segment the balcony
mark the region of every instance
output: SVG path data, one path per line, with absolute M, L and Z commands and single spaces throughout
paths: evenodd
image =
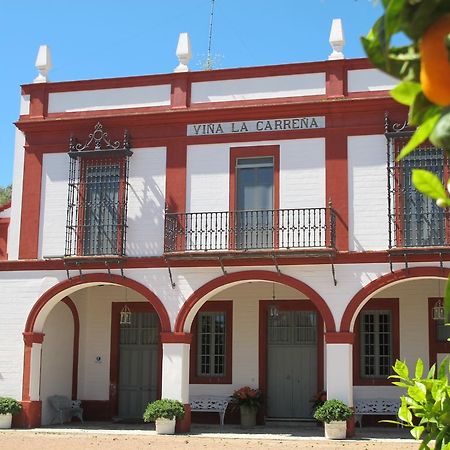
M 221 254 L 228 257 L 259 256 L 266 254 L 277 254 L 281 255 L 298 254 L 317 256 L 333 252 L 335 248 L 335 213 L 332 207 L 321 208 L 231 211 L 217 212 L 174 213 L 167 213 L 165 219 L 165 244 L 164 251 L 166 256 L 187 255 L 198 258 Z

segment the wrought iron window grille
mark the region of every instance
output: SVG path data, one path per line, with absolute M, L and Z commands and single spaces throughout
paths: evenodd
M 385 136 L 387 140 L 388 225 L 389 245 L 390 250 L 401 249 L 409 252 L 430 247 L 447 247 L 449 243 L 449 216 L 447 211 L 437 206 L 435 202 L 417 191 L 412 183 L 412 169 L 419 168 L 428 170 L 434 173 L 445 183 L 448 179 L 448 161 L 443 150 L 435 147 L 429 141 L 422 144 L 414 151 L 400 161 L 395 160 L 414 132 L 414 130 L 405 123 L 393 123 L 386 114 L 385 119 Z
M 132 154 L 128 132 L 124 132 L 123 141 L 112 141 L 104 130 L 102 124 L 97 123 L 85 142 L 80 144 L 74 136 L 70 137 L 68 154 L 70 158 L 68 200 L 66 228 L 65 256 L 124 256 L 126 244 L 128 183 L 129 173 L 129 158 Z

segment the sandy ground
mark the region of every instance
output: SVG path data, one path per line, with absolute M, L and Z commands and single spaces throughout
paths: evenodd
M 273 449 L 277 448 L 288 449 L 313 449 L 318 450 L 322 449 L 329 450 L 335 449 L 386 450 L 418 450 L 418 443 L 398 439 L 377 441 L 364 440 L 327 441 L 322 438 L 267 439 L 253 438 L 223 438 L 186 435 L 164 436 L 151 435 L 107 434 L 93 432 L 87 433 L 60 433 L 56 431 L 47 433 L 31 431 L 10 430 L 0 432 L 0 449 L 11 450 L 69 450 L 100 449 L 131 449 L 135 450 L 148 449 L 168 450 L 217 449 Z

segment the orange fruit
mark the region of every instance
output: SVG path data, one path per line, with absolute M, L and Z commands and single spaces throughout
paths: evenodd
M 435 104 L 442 106 L 450 105 L 450 62 L 448 58 L 448 53 L 445 44 L 445 40 L 450 31 L 450 14 L 446 14 L 437 19 L 425 32 L 422 37 L 420 44 L 421 65 L 420 76 L 423 91 L 426 97 Z

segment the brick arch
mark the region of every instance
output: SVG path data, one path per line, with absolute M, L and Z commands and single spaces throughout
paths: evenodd
M 242 271 L 224 275 L 214 279 L 208 282 L 195 291 L 187 300 L 182 307 L 177 317 L 175 325 L 175 332 L 184 332 L 187 318 L 194 305 L 207 295 L 216 289 L 234 283 L 242 281 L 266 281 L 280 283 L 291 287 L 301 292 L 307 296 L 316 307 L 324 320 L 327 332 L 333 332 L 336 330 L 333 316 L 325 300 L 313 289 L 305 283 L 297 279 L 290 276 L 269 271 L 261 270 L 251 270 L 247 271 Z
M 161 325 L 161 331 L 171 332 L 171 328 L 168 314 L 164 306 L 161 301 L 152 291 L 142 284 L 132 279 L 112 274 L 96 273 L 92 273 L 81 276 L 78 276 L 61 282 L 52 287 L 43 294 L 40 297 L 33 306 L 28 316 L 25 327 L 25 333 L 29 333 L 34 332 L 36 321 L 40 313 L 46 304 L 56 296 L 62 294 L 67 290 L 76 286 L 83 287 L 84 284 L 101 283 L 118 285 L 132 289 L 142 295 L 153 306 L 159 317 Z
M 354 320 L 363 305 L 379 290 L 393 283 L 409 279 L 433 277 L 434 278 L 448 278 L 450 272 L 450 268 L 428 267 L 415 267 L 413 268 L 403 269 L 391 272 L 378 278 L 362 288 L 361 290 L 356 293 L 347 306 L 341 320 L 340 329 L 341 332 L 349 332 L 353 330 Z

